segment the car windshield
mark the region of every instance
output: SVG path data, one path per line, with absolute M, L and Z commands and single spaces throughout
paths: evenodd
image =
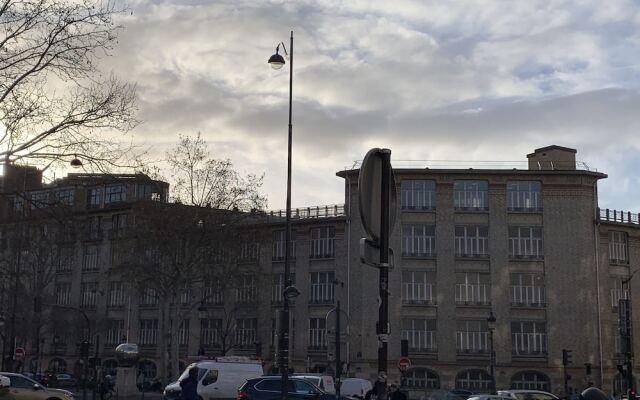
M 189 374 L 189 371 L 194 368 L 198 368 L 198 374 L 197 380 L 200 381 L 201 379 L 207 371 L 207 369 L 205 368 L 199 368 L 195 364 L 187 367 L 183 372 L 178 379 L 178 382 L 180 382 L 187 378 Z

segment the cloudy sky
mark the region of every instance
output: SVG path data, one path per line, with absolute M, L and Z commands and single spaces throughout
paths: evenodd
M 105 68 L 138 85 L 141 125 L 134 133 L 137 140 L 151 146 L 158 157 L 182 134 L 202 133 L 216 157 L 232 159 L 239 171 L 265 173 L 265 188 L 271 210 L 284 207 L 288 97 L 288 66 L 276 72 L 265 63 L 281 40 L 288 44 L 291 29 L 294 33 L 294 136 L 293 207 L 343 202 L 343 183 L 334 172 L 349 167 L 372 147 L 389 147 L 397 166 L 407 165 L 399 160 L 454 160 L 453 166 L 470 167 L 474 161 L 518 161 L 523 169 L 527 152 L 553 143 L 578 149 L 577 159 L 610 176 L 600 186 L 600 206 L 640 212 L 640 18 L 640 5 L 636 0 L 524 1 L 297 0 L 293 1 L 239 0 L 130 0 L 114 57 L 104 60 Z

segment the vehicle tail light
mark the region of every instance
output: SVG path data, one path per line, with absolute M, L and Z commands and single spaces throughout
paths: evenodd
M 238 392 L 236 400 L 246 400 L 248 397 L 246 392 L 242 390 L 238 390 Z

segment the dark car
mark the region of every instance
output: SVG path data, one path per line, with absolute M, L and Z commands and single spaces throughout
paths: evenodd
M 256 378 L 247 380 L 238 390 L 237 400 L 276 400 L 281 399 L 281 378 L 277 376 L 265 376 L 267 377 Z M 336 400 L 336 395 L 324 393 L 321 389 L 304 379 L 295 377 L 290 377 L 288 381 L 288 398 L 294 400 Z M 341 395 L 340 400 L 350 400 Z
M 64 373 L 59 373 L 61 374 L 56 374 L 55 379 L 55 384 L 52 383 L 52 386 L 55 386 L 61 388 L 73 388 L 78 386 L 78 382 L 77 380 L 73 375 Z

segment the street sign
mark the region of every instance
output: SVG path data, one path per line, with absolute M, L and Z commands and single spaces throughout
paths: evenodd
M 360 238 L 360 259 L 362 263 L 376 267 L 380 267 L 380 249 L 375 242 L 369 239 L 365 238 Z M 389 248 L 389 268 L 393 269 L 394 265 L 394 259 L 393 250 Z
M 25 349 L 21 347 L 17 347 L 14 351 L 14 360 L 19 360 L 24 358 L 25 356 Z
M 409 368 L 411 367 L 411 362 L 409 358 L 407 357 L 401 357 L 398 361 L 398 367 L 401 371 L 405 371 Z
M 377 243 L 381 233 L 381 204 L 383 165 L 382 153 L 390 153 L 390 149 L 384 149 L 374 148 L 367 153 L 363 161 L 360 169 L 358 181 L 359 203 L 360 214 L 363 226 L 368 235 Z M 392 231 L 396 218 L 397 198 L 395 181 L 392 169 L 389 165 L 391 170 L 389 176 L 389 231 Z

